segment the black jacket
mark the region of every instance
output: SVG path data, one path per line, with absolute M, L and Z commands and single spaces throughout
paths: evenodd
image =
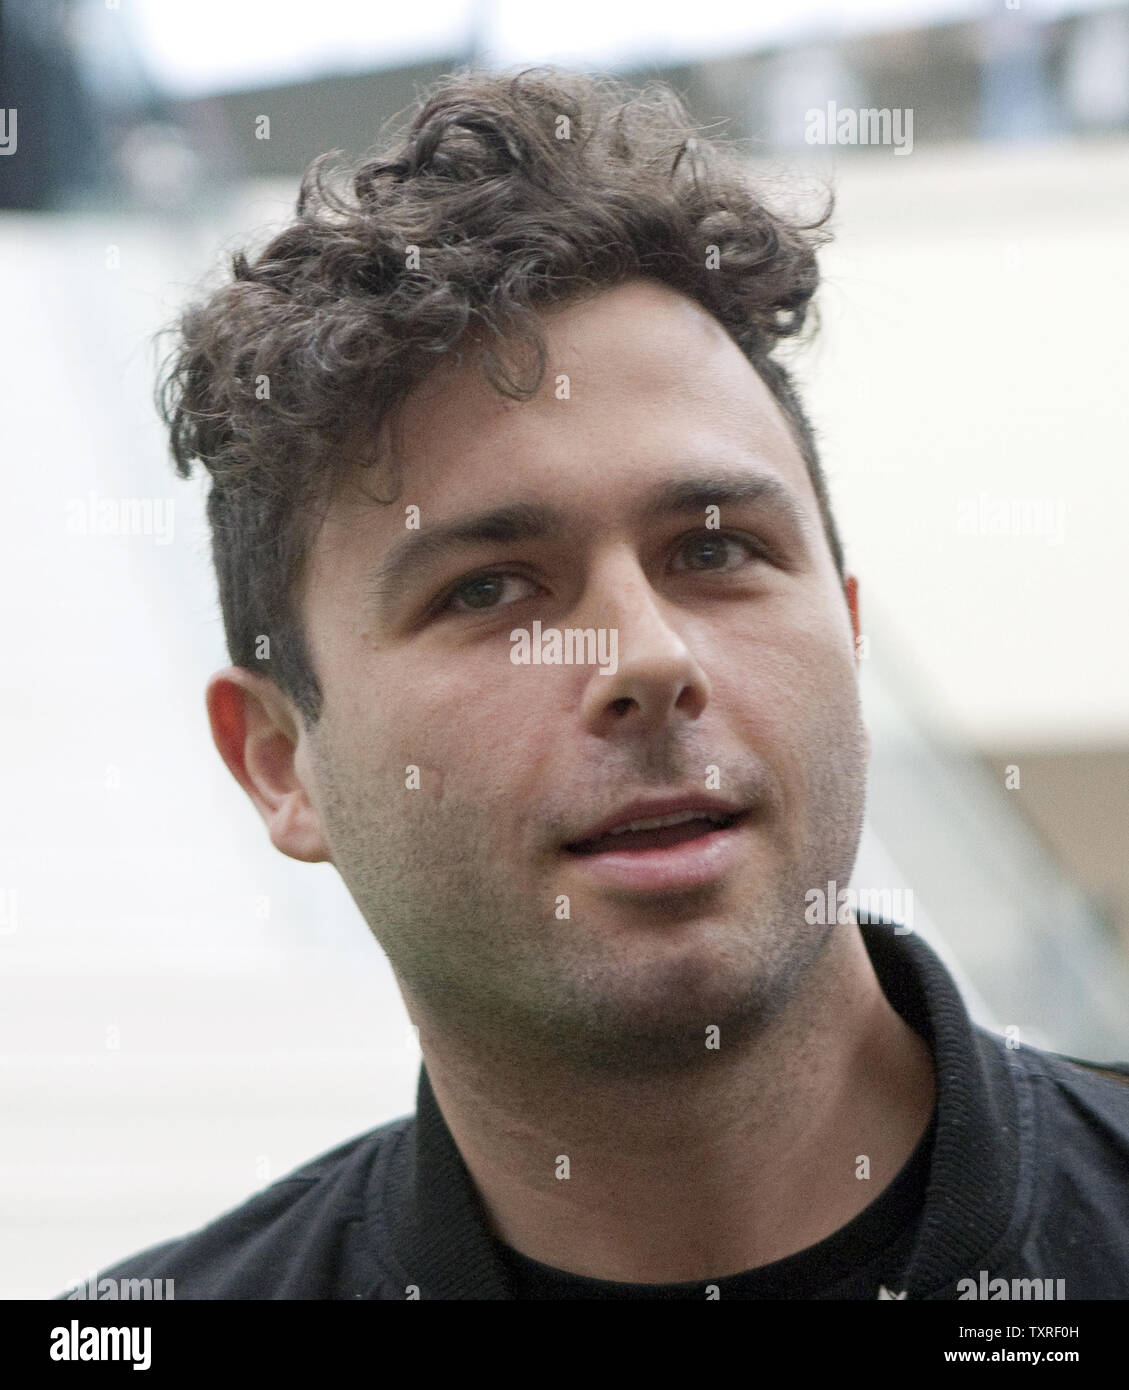
M 924 1210 L 899 1294 L 915 1300 L 969 1298 L 972 1280 L 978 1297 L 1038 1296 L 1012 1280 L 1050 1280 L 1045 1296 L 1088 1299 L 1129 1297 L 1129 1064 L 1099 1066 L 1026 1047 L 1011 1048 L 1002 1037 L 972 1024 L 954 983 L 934 952 L 915 935 L 896 935 L 889 926 L 860 927 L 883 990 L 899 1013 L 927 1040 L 934 1054 L 937 1083 L 936 1131 Z M 416 1114 L 384 1124 L 314 1160 L 195 1233 L 145 1250 L 98 1277 L 173 1279 L 175 1299 L 505 1299 L 515 1297 L 472 1184 L 421 1066 Z

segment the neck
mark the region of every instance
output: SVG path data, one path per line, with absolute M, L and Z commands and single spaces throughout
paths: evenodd
M 670 1074 L 621 1077 L 554 1071 L 550 1064 L 523 1065 L 519 1046 L 509 1051 L 510 1065 L 451 1040 L 419 1013 L 421 1044 L 434 1095 L 484 1203 L 494 1234 L 526 1256 L 572 1273 L 625 1282 L 679 1282 L 720 1278 L 784 1258 L 831 1235 L 872 1202 L 906 1162 L 928 1124 L 935 1098 L 930 1050 L 885 1000 L 857 927 L 839 932 L 794 999 L 767 1028 L 743 1046 L 706 1051 L 700 1064 Z M 861 1154 L 869 1160 L 869 1179 L 858 1177 Z

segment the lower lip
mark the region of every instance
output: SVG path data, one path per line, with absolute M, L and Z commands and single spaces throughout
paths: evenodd
M 584 855 L 564 854 L 577 869 L 605 884 L 640 893 L 667 893 L 704 886 L 721 878 L 732 869 L 741 857 L 741 839 L 747 823 L 747 816 L 730 826 L 668 847 L 639 850 L 610 850 Z

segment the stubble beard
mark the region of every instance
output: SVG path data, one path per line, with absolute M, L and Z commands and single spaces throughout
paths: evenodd
M 623 932 L 556 915 L 560 882 L 543 882 L 535 892 L 517 889 L 489 834 L 494 818 L 449 792 L 439 802 L 405 791 L 400 811 L 372 795 L 373 779 L 323 748 L 316 757 L 321 809 L 335 864 L 380 946 L 385 950 L 414 1019 L 489 1067 L 555 1069 L 602 1076 L 655 1075 L 701 1066 L 717 1053 L 707 1043 L 729 1050 L 755 1044 L 795 999 L 834 940 L 835 925 L 812 926 L 804 921 L 805 892 L 833 878 L 849 882 L 859 839 L 865 795 L 865 765 L 858 731 L 838 714 L 840 740 L 816 768 L 808 787 L 807 817 L 798 848 L 784 853 L 783 836 L 774 837 L 779 868 L 763 891 L 734 907 L 732 889 L 694 919 L 673 901 L 657 907 L 653 952 L 646 947 L 651 927 L 634 924 Z M 662 933 L 689 931 L 693 949 L 672 951 Z

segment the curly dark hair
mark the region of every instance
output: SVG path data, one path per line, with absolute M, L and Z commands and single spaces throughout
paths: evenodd
M 674 91 L 657 81 L 634 93 L 616 79 L 541 67 L 510 74 L 454 73 L 433 86 L 390 150 L 364 158 L 335 186 L 328 154 L 314 161 L 303 176 L 294 220 L 253 259 L 235 253 L 230 281 L 180 316 L 175 348 L 163 368 L 157 397 L 178 473 L 187 478 L 199 458 L 212 476 L 208 510 L 226 639 L 233 664 L 266 671 L 311 726 L 320 716 L 323 698 L 303 634 L 297 595 L 320 512 L 348 471 L 376 460 L 372 443 L 414 387 L 467 335 L 480 344 L 484 374 L 496 390 L 521 401 L 537 392 L 548 362 L 538 310 L 574 301 L 637 277 L 655 278 L 695 299 L 720 321 L 767 384 L 789 422 L 813 483 L 832 555 L 842 580 L 845 563 L 811 429 L 786 368 L 771 355 L 781 340 L 800 333 L 819 279 L 816 255 L 834 199 L 815 220 L 790 219 L 758 197 L 737 147 L 703 138 Z

